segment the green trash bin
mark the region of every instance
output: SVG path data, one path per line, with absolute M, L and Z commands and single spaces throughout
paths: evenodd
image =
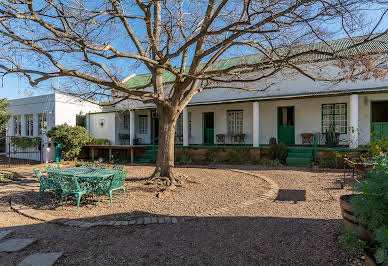
M 55 158 L 56 156 L 56 161 L 57 163 L 61 161 L 62 159 L 62 145 L 60 143 L 56 143 L 56 153 L 54 154 L 56 154 Z

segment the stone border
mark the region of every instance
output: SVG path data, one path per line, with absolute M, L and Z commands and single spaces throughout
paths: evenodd
M 216 169 L 229 170 L 229 171 L 242 173 L 262 179 L 270 185 L 270 189 L 265 194 L 261 195 L 254 199 L 225 207 L 215 209 L 202 213 L 195 217 L 173 217 L 169 216 L 151 217 L 138 217 L 135 219 L 118 221 L 114 220 L 107 221 L 93 222 L 80 221 L 72 219 L 58 218 L 49 214 L 45 214 L 35 209 L 29 208 L 23 204 L 23 201 L 20 195 L 11 197 L 10 202 L 11 209 L 12 209 L 18 213 L 33 219 L 39 220 L 45 222 L 53 223 L 63 225 L 84 228 L 88 228 L 96 226 L 131 226 L 138 225 L 161 224 L 176 224 L 183 221 L 197 219 L 204 216 L 207 217 L 242 208 L 267 200 L 274 200 L 278 194 L 279 188 L 278 184 L 270 178 L 266 176 L 241 170 L 232 169 L 214 168 Z

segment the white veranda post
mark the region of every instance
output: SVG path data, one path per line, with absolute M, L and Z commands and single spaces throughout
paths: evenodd
M 358 103 L 358 95 L 354 94 L 350 96 L 350 114 L 349 119 L 350 117 L 349 126 L 349 137 L 350 141 L 349 146 L 351 148 L 357 148 L 358 146 L 358 128 L 359 130 L 358 122 L 359 118 L 358 116 L 359 112 Z
M 130 133 L 129 131 L 130 135 L 130 145 L 132 146 L 134 144 L 135 134 L 135 114 L 134 110 L 130 110 Z
M 39 115 L 38 113 L 34 113 L 33 116 L 33 136 L 36 137 L 39 135 Z
M 258 103 L 257 101 L 253 103 L 253 146 L 255 147 L 259 147 L 259 101 Z
M 187 107 L 183 109 L 183 146 L 188 146 L 189 144 L 189 129 L 188 112 Z

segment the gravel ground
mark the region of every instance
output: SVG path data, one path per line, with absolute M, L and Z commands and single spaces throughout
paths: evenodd
M 292 197 L 287 201 L 266 201 L 211 217 L 205 217 L 194 214 L 203 211 L 192 206 L 199 202 L 216 206 L 242 200 L 248 200 L 255 195 L 265 183 L 252 176 L 219 169 L 180 168 L 181 173 L 192 176 L 191 180 L 201 184 L 193 183 L 167 197 L 163 206 L 173 204 L 182 215 L 196 215 L 196 219 L 173 225 L 153 225 L 130 227 L 101 227 L 85 229 L 38 222 L 10 211 L 8 200 L 16 185 L 0 185 L 0 209 L 1 215 L 0 228 L 11 228 L 16 231 L 6 238 L 25 237 L 36 237 L 40 240 L 35 245 L 15 254 L 0 254 L 0 265 L 15 265 L 28 255 L 36 252 L 63 251 L 64 255 L 58 261 L 58 265 L 246 265 L 352 265 L 361 263 L 357 258 L 349 256 L 341 247 L 337 239 L 342 227 L 338 199 L 339 195 L 349 193 L 350 188 L 339 190 L 336 181 L 342 177 L 342 173 L 316 173 L 302 169 L 260 169 L 253 167 L 238 167 L 254 174 L 264 175 L 273 179 L 284 190 L 306 190 L 306 200 L 294 202 Z M 150 195 L 149 200 L 159 206 L 159 200 L 140 189 L 131 189 L 131 185 L 138 187 L 137 181 L 128 183 L 129 197 L 137 195 Z M 139 167 L 136 178 L 146 177 L 153 168 L 147 167 Z M 168 210 L 150 205 L 144 211 L 154 214 Z M 89 207 L 104 212 L 112 211 L 106 205 L 98 207 Z M 99 216 L 110 219 L 117 216 L 112 213 L 103 213 Z M 24 182 L 23 187 L 30 191 L 31 182 Z M 89 212 L 87 204 L 82 207 L 79 212 Z M 229 180 L 230 186 L 222 183 Z M 188 200 L 183 204 L 186 193 Z M 179 203 L 174 203 L 175 198 Z
M 45 195 L 39 207 L 45 213 L 61 218 L 88 218 L 88 221 L 104 220 L 107 215 L 109 219 L 126 220 L 140 215 L 145 216 L 165 215 L 176 216 L 198 216 L 208 211 L 228 206 L 232 206 L 248 200 L 254 199 L 269 190 L 269 185 L 263 180 L 254 176 L 223 169 L 179 168 L 174 169 L 175 174 L 189 176 L 184 187 L 175 189 L 168 195 L 160 199 L 156 198 L 156 189 L 152 186 L 144 185 L 144 180 L 152 174 L 153 167 L 147 166 L 131 166 L 125 168 L 129 172 L 127 177 L 126 188 L 127 192 L 125 196 L 119 191 L 115 193 L 118 197 L 113 200 L 113 207 L 110 207 L 109 201 L 106 196 L 104 203 L 96 206 L 97 198 L 81 201 L 81 206 L 78 212 L 75 211 L 75 200 L 70 201 L 63 208 L 53 198 L 50 194 Z M 36 207 L 37 197 L 37 192 L 33 191 L 24 196 L 26 205 Z

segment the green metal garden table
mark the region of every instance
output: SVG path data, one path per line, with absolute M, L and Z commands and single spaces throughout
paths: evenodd
M 78 177 L 76 178 L 85 179 L 95 179 L 99 180 L 99 179 L 108 177 L 112 176 L 116 173 L 119 172 L 118 170 L 110 169 L 93 168 L 81 167 L 72 167 L 70 168 L 63 168 L 50 170 L 49 173 L 55 173 L 61 175 L 72 175 Z

